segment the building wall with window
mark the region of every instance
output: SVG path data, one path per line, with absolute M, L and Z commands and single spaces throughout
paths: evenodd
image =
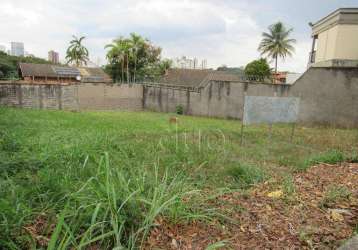
M 312 25 L 312 38 L 313 38 L 310 64 L 333 60 L 358 60 L 358 8 L 345 8 L 343 9 L 339 9 Z

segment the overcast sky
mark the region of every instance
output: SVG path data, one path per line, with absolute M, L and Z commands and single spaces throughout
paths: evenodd
M 155 44 L 163 48 L 163 57 L 171 58 L 183 55 L 200 59 L 207 59 L 209 67 L 216 67 L 224 64 L 233 67 L 242 66 L 259 57 L 257 49 L 261 37 L 261 33 L 266 30 L 267 26 L 277 21 L 282 21 L 290 27 L 294 28 L 293 37 L 297 39 L 296 52 L 293 57 L 279 63 L 279 69 L 300 72 L 305 70 L 311 43 L 309 22 L 314 22 L 340 7 L 358 7 L 358 0 L 352 0 L 224 0 L 101 0 L 0 0 L 0 44 L 4 45 L 9 49 L 11 40 L 24 42 L 26 51 L 40 57 L 46 58 L 48 51 L 52 49 L 60 52 L 60 59 L 64 59 L 65 50 L 72 35 L 86 36 L 85 44 L 90 52 L 90 58 L 94 62 L 106 63 L 104 45 L 109 43 L 114 38 L 121 35 L 127 36 L 130 32 L 138 33 L 148 38 Z

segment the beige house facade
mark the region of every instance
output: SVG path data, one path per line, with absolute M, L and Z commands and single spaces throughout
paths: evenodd
M 309 64 L 313 66 L 336 66 L 333 64 L 347 64 L 347 66 L 358 66 L 358 8 L 342 8 L 337 10 L 313 24 L 311 22 L 310 24 L 312 28 L 312 36 L 313 40 L 312 45 L 312 49 L 310 55 Z

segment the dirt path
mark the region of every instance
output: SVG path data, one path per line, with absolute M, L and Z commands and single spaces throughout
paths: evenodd
M 342 244 L 347 239 L 353 235 L 358 223 L 358 163 L 346 163 L 338 165 L 323 164 L 312 167 L 306 172 L 297 174 L 291 179 L 268 182 L 257 187 L 248 194 L 234 193 L 218 197 L 212 205 L 233 219 L 233 223 L 215 221 L 210 224 L 197 222 L 183 225 L 171 225 L 162 220 L 157 221 L 160 225 L 152 230 L 147 242 L 146 249 L 204 249 L 209 245 L 223 240 L 226 246 L 220 249 L 333 249 Z

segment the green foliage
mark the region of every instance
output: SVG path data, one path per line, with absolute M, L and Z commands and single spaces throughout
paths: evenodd
M 307 164 L 312 165 L 322 163 L 335 164 L 341 162 L 342 162 L 345 160 L 345 156 L 344 155 L 341 151 L 335 150 L 330 150 L 328 151 L 313 157 L 312 158 L 308 160 Z
M 304 171 L 308 169 L 310 167 L 314 165 L 322 163 L 333 164 L 339 163 L 347 160 L 348 161 L 350 160 L 348 156 L 347 158 L 344 153 L 342 151 L 334 150 L 330 150 L 323 152 L 313 156 L 310 156 L 309 158 L 302 161 L 298 161 L 297 165 L 295 166 L 295 170 L 300 171 Z
M 277 72 L 277 63 L 278 57 L 284 58 L 288 56 L 291 56 L 294 51 L 293 45 L 297 40 L 289 38 L 290 34 L 292 33 L 293 29 L 287 29 L 282 22 L 278 22 L 268 27 L 269 31 L 268 33 L 262 33 L 263 38 L 258 48 L 262 55 L 266 55 L 271 58 L 275 59 L 275 72 Z
M 51 63 L 48 61 L 40 58 L 32 57 L 20 57 L 8 55 L 4 52 L 0 52 L 0 70 L 1 74 L 0 75 L 0 79 L 2 78 L 11 79 L 15 78 L 19 78 L 18 71 L 18 65 L 20 62 L 27 63 L 31 63 L 44 64 Z
M 176 114 L 181 115 L 185 114 L 184 113 L 184 107 L 181 105 L 177 105 L 176 108 Z
M 333 185 L 331 187 L 330 185 L 325 193 L 323 198 L 320 204 L 323 207 L 331 207 L 340 202 L 349 199 L 351 195 L 351 193 L 345 186 L 341 186 Z
M 75 36 L 73 36 L 73 40 L 70 41 L 70 44 L 66 52 L 66 59 L 68 64 L 74 64 L 75 66 L 79 66 L 86 65 L 89 60 L 89 53 L 86 47 L 84 47 L 82 43 L 85 38 L 84 36 L 78 38 Z
M 264 78 L 262 79 L 271 77 L 271 70 L 269 65 L 268 64 L 266 59 L 262 58 L 258 60 L 255 60 L 246 65 L 245 70 L 245 75 L 255 77 Z
M 261 168 L 253 165 L 239 164 L 238 165 L 230 167 L 227 171 L 228 175 L 232 177 L 237 183 L 239 187 L 243 188 L 247 188 L 260 182 L 261 182 L 267 178 L 265 171 Z
M 294 182 L 292 175 L 288 174 L 287 174 L 283 176 L 282 187 L 283 193 L 284 191 L 284 196 L 285 200 L 289 202 L 290 201 L 294 201 L 295 199 L 296 188 Z
M 105 46 L 108 50 L 106 56 L 109 63 L 105 67 L 105 71 L 110 75 L 111 75 L 115 82 L 133 82 L 147 80 L 153 80 L 157 79 L 164 74 L 165 70 L 169 69 L 172 63 L 170 59 L 161 60 L 161 48 L 154 45 L 148 40 L 134 33 L 131 33 L 129 38 L 121 37 L 114 39 L 112 43 Z
M 244 73 L 244 67 L 228 67 L 225 65 L 219 67 L 218 66 L 217 71 L 222 71 L 227 72 L 232 74 L 243 75 Z

